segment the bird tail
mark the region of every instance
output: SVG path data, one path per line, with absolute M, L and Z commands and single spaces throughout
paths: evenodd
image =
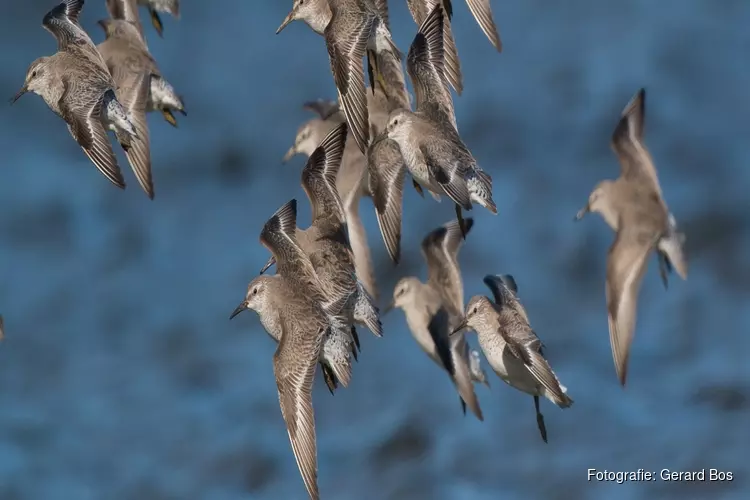
M 566 408 L 572 405 L 573 401 L 567 394 L 567 389 L 563 388 L 549 364 L 540 352 L 528 346 L 524 346 L 527 358 L 525 362 L 527 368 L 538 382 L 544 389 L 545 397 L 561 408 Z
M 685 234 L 678 231 L 674 217 L 670 213 L 669 218 L 669 224 L 667 234 L 662 237 L 658 243 L 658 247 L 667 257 L 670 263 L 674 268 L 677 273 L 683 280 L 687 279 L 688 269 L 686 256 L 684 250 L 684 246 L 686 239 Z
M 104 93 L 102 106 L 105 114 L 105 118 L 113 127 L 120 142 L 125 147 L 130 146 L 131 140 L 139 137 L 137 131 L 125 107 L 119 102 L 113 89 L 109 89 Z
M 352 370 L 351 355 L 353 340 L 350 329 L 342 324 L 332 324 L 330 332 L 323 342 L 322 353 L 322 360 L 327 366 L 340 384 L 344 387 L 348 387 L 351 378 Z
M 468 178 L 467 183 L 472 202 L 475 202 L 488 210 L 493 214 L 497 214 L 497 208 L 492 196 L 492 179 L 490 175 L 476 166 L 474 172 Z
M 372 298 L 363 285 L 361 281 L 357 280 L 357 297 L 354 308 L 354 320 L 359 324 L 364 324 L 376 337 L 382 337 L 382 324 L 379 315 L 379 311 Z

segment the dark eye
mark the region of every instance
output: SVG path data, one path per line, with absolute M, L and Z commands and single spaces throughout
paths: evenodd
M 36 69 L 35 71 L 32 72 L 31 76 L 32 78 L 36 77 L 37 73 Z
M 257 295 L 258 291 L 257 287 L 256 289 L 255 287 L 252 291 L 252 295 Z
M 472 311 L 472 314 L 476 314 L 478 311 L 477 307 L 474 307 Z

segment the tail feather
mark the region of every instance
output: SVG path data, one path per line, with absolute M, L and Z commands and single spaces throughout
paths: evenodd
M 492 195 L 492 180 L 491 176 L 476 166 L 472 175 L 468 178 L 467 183 L 472 202 L 475 202 L 489 210 L 492 214 L 497 214 L 497 208 Z
M 688 270 L 688 266 L 686 256 L 684 250 L 685 234 L 674 230 L 660 240 L 658 246 L 661 251 L 667 256 L 669 262 L 677 273 L 683 280 L 687 280 Z
M 338 382 L 344 387 L 348 387 L 351 379 L 352 370 L 351 355 L 351 349 L 353 342 L 350 329 L 343 327 L 332 328 L 328 336 L 324 339 L 322 352 L 323 362 L 328 366 Z
M 544 388 L 545 396 L 558 406 L 562 408 L 566 408 L 572 405 L 573 401 L 562 388 L 559 381 L 548 363 L 540 353 L 525 346 L 524 348 L 526 352 L 527 359 L 525 361 L 526 366 L 534 377 Z
M 139 136 L 126 108 L 120 102 L 117 98 L 114 89 L 108 89 L 103 96 L 103 109 L 107 119 L 114 128 L 116 133 L 121 143 L 130 144 L 129 138 L 137 139 Z M 120 135 L 124 139 L 120 140 Z M 126 140 L 124 137 L 129 136 Z
M 447 196 L 463 209 L 468 211 L 472 209 L 472 201 L 467 181 L 458 175 L 448 176 L 441 168 L 430 168 L 432 175 L 442 188 Z
M 372 333 L 378 337 L 382 337 L 382 324 L 379 315 L 379 311 L 372 298 L 358 279 L 357 283 L 358 291 L 358 295 L 354 310 L 354 319 L 359 324 L 365 325 Z

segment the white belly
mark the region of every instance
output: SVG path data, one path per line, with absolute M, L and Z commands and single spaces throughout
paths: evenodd
M 489 364 L 497 375 L 505 382 L 516 389 L 531 395 L 541 395 L 541 391 L 539 386 L 534 378 L 522 362 L 513 356 L 503 340 L 499 335 L 494 335 L 490 338 L 479 336 L 479 342 L 481 347 Z

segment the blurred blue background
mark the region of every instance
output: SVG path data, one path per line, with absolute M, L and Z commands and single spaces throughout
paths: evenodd
M 496 54 L 461 0 L 454 0 L 454 31 L 464 72 L 465 92 L 455 103 L 463 139 L 494 180 L 499 216 L 476 210 L 476 225 L 461 254 L 467 296 L 486 292 L 481 279 L 486 273 L 512 273 L 553 366 L 577 403 L 564 412 L 543 400 L 550 444 L 539 439 L 532 399 L 491 376 L 492 389 L 477 387 L 486 422 L 463 416 L 450 381 L 416 346 L 399 311 L 387 315 L 383 340 L 366 333 L 351 387 L 331 396 L 319 380 L 314 391 L 323 499 L 746 498 L 750 485 L 750 370 L 748 363 L 750 316 L 750 201 L 747 195 L 750 92 L 750 4 L 743 0 L 493 1 L 493 9 L 506 49 Z M 262 223 L 288 198 L 306 199 L 297 179 L 304 160 L 280 163 L 300 124 L 312 116 L 300 107 L 305 100 L 336 97 L 323 40 L 299 22 L 274 35 L 293 1 L 183 1 L 181 21 L 164 15 L 165 39 L 158 39 L 145 11 L 140 12 L 151 49 L 166 77 L 184 94 L 189 115 L 174 130 L 157 115 L 150 115 L 156 199 L 150 203 L 120 157 L 129 187 L 119 192 L 94 168 L 40 98 L 30 95 L 0 113 L 3 173 L 0 184 L 0 310 L 6 318 L 6 340 L 0 344 L 0 499 L 299 499 L 306 497 L 280 414 L 272 366 L 273 345 L 253 313 L 226 319 L 269 254 L 257 242 Z M 648 89 L 646 141 L 655 159 L 668 204 L 688 238 L 690 280 L 673 279 L 665 292 L 653 258 L 642 288 L 627 389 L 619 388 L 610 354 L 604 296 L 605 257 L 614 235 L 597 215 L 575 225 L 573 217 L 599 179 L 616 177 L 620 169 L 608 141 L 622 108 L 641 85 Z M 361 205 L 376 265 L 382 305 L 389 299 L 396 280 L 407 273 L 427 277 L 418 244 L 426 232 L 454 217 L 452 207 L 406 189 L 402 264 L 395 269 L 387 258 L 369 198 Z M 21 86 L 28 63 L 57 47 L 40 22 L 55 1 L 7 2 L 0 23 L 4 49 L 1 87 L 9 98 Z M 722 483 L 587 483 L 587 468 L 623 471 L 717 469 L 734 472 L 734 481 Z M 417 29 L 402 0 L 389 0 L 396 43 L 405 53 Z M 95 21 L 105 16 L 104 1 L 88 0 L 80 20 L 97 44 L 104 38 Z M 310 220 L 307 203 L 301 203 L 300 226 Z

